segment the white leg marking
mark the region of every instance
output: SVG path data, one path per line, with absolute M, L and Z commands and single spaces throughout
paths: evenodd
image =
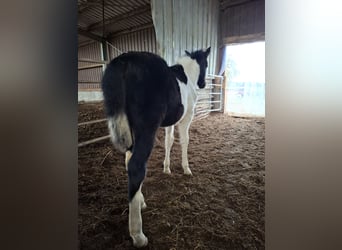
M 141 191 L 141 198 L 142 196 L 141 203 L 141 210 L 143 210 L 147 208 L 147 206 L 145 202 L 144 196 L 143 195 Z
M 174 138 L 174 126 L 170 126 L 165 128 L 165 155 L 164 164 L 164 168 L 163 172 L 167 174 L 171 174 L 170 167 L 170 154 L 171 148 L 173 144 Z
M 133 245 L 136 247 L 142 247 L 147 245 L 148 241 L 147 237 L 143 234 L 142 229 L 142 225 L 141 208 L 144 201 L 144 198 L 141 191 L 141 184 L 140 187 L 136 194 L 134 196 L 132 200 L 129 204 L 129 228 L 130 236 L 132 237 L 133 241 Z
M 128 163 L 132 155 L 132 153 L 129 149 L 128 151 L 126 151 L 125 157 L 125 161 L 126 171 L 128 171 Z
M 192 173 L 189 167 L 188 158 L 188 154 L 189 134 L 189 129 L 191 121 L 192 121 L 193 113 L 188 113 L 184 118 L 178 125 L 180 137 L 180 141 L 182 153 L 182 165 L 184 172 L 184 174 L 188 175 L 192 175 Z

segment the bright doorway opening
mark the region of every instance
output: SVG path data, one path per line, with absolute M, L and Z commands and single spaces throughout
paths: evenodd
M 225 97 L 225 112 L 231 115 L 242 116 L 258 116 L 265 117 L 265 41 L 261 42 L 257 42 L 235 45 L 226 45 L 226 64 L 225 75 L 227 80 L 226 82 Z

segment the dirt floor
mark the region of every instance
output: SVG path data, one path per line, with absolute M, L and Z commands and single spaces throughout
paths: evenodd
M 171 152 L 171 175 L 163 174 L 164 146 L 164 129 L 159 130 L 148 165 L 147 175 L 142 189 L 147 206 L 142 212 L 143 230 L 149 241 L 149 245 L 143 249 L 169 249 L 265 249 L 265 163 L 264 159 L 265 143 L 264 133 L 265 129 L 264 118 L 235 118 L 218 113 L 193 122 L 190 129 L 189 164 L 194 176 L 184 176 L 181 164 L 181 152 L 177 137 Z M 79 148 L 79 249 L 134 249 L 128 230 L 128 204 L 127 177 L 124 165 L 124 155 L 113 149 L 109 140 Z M 104 117 L 104 112 L 101 104 L 80 104 L 79 109 L 79 123 Z M 108 134 L 106 122 L 79 127 L 79 142 Z

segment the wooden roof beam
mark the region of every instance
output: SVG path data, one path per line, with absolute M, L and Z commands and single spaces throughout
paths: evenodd
M 99 41 L 102 42 L 107 40 L 104 37 L 100 36 L 97 35 L 91 32 L 84 30 L 80 28 L 78 28 L 78 32 L 79 34 L 87 37 L 93 40 Z
M 122 35 L 139 31 L 145 29 L 149 28 L 154 27 L 153 22 L 150 22 L 143 25 L 140 25 L 125 29 L 114 32 L 109 35 L 108 36 L 108 40 L 109 40 L 117 36 L 118 36 Z
M 236 7 L 247 4 L 252 2 L 259 1 L 261 0 L 244 0 L 246 1 L 242 1 L 231 4 L 227 4 L 222 6 L 221 7 L 222 10 L 220 11 L 224 11 L 230 8 Z

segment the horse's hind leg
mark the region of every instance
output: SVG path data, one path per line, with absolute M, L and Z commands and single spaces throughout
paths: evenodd
M 137 247 L 142 247 L 147 245 L 148 241 L 142 230 L 142 224 L 141 209 L 146 206 L 143 195 L 141 191 L 143 181 L 145 177 L 146 169 L 146 164 L 153 147 L 154 136 L 155 132 L 151 133 L 144 131 L 140 136 L 136 134 L 136 138 L 134 146 L 132 155 L 128 163 L 129 196 L 129 227 L 130 235 L 133 240 L 133 245 Z
M 142 191 L 141 193 L 142 181 L 141 184 L 138 190 L 133 197 L 133 198 L 129 203 L 129 231 L 133 241 L 133 245 L 136 247 L 142 247 L 147 245 L 148 244 L 148 240 L 146 236 L 144 234 L 142 230 L 142 226 L 141 207 L 141 203 L 143 200 Z
M 125 161 L 126 171 L 128 171 L 128 163 L 132 155 L 132 151 L 131 150 L 127 150 L 125 156 Z M 144 200 L 144 196 L 142 195 L 141 209 L 145 209 L 147 206 Z

